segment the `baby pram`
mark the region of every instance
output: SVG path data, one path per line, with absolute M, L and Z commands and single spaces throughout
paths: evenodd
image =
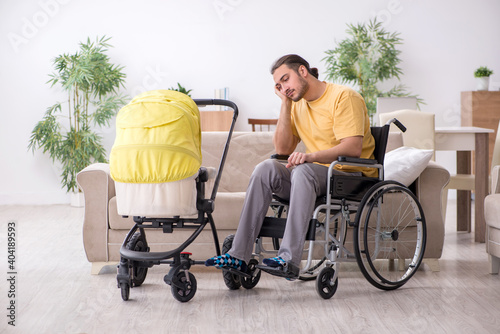
M 170 264 L 171 268 L 169 272 L 164 278 L 165 283 L 171 286 L 172 295 L 181 302 L 192 300 L 197 288 L 195 276 L 189 270 L 192 265 L 205 263 L 190 259 L 190 253 L 184 251 L 197 237 L 209 222 L 217 254 L 221 254 L 216 227 L 212 217 L 214 203 L 238 112 L 237 106 L 233 102 L 225 100 L 193 100 L 183 93 L 166 90 L 156 90 L 140 94 L 120 110 L 117 116 L 116 127 L 116 138 L 110 156 L 111 177 L 115 180 L 118 214 L 125 216 L 133 216 L 135 224 L 127 235 L 120 249 L 121 260 L 118 266 L 117 281 L 123 301 L 129 299 L 130 288 L 141 285 L 145 280 L 148 269 L 155 265 Z M 200 105 L 219 105 L 232 107 L 234 114 L 218 169 L 201 167 L 201 136 L 199 110 Z M 164 233 L 175 233 L 175 229 L 194 229 L 193 233 L 178 247 L 169 251 L 151 252 L 146 237 L 147 229 L 162 229 Z M 205 198 L 205 184 L 210 178 L 215 178 L 212 192 L 210 198 Z

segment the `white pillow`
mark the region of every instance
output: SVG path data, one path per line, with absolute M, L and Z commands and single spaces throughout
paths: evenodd
M 386 153 L 384 161 L 384 179 L 397 181 L 407 186 L 413 183 L 417 178 L 421 174 L 428 164 L 433 154 L 433 150 L 426 150 L 403 146 Z

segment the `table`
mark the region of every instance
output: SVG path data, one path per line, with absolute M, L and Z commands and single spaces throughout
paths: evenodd
M 461 110 L 460 114 L 461 122 L 461 126 L 472 126 L 493 129 L 496 133 L 500 119 L 500 91 L 468 91 L 466 92 L 461 92 L 461 100 L 460 98 Z M 492 134 L 489 138 L 489 150 L 490 164 L 493 153 L 496 136 Z
M 475 230 L 474 241 L 485 243 L 484 199 L 488 193 L 489 172 L 488 168 L 489 164 L 489 134 L 494 132 L 494 130 L 485 128 L 475 127 L 435 127 L 435 150 L 448 150 L 457 151 L 457 174 L 471 174 L 472 168 L 471 150 L 475 152 L 474 164 L 475 180 Z M 470 191 L 457 190 L 457 228 L 463 231 L 465 227 L 470 232 L 471 217 L 471 203 Z
M 200 115 L 201 131 L 229 131 L 233 118 L 234 114 L 233 110 L 200 110 Z

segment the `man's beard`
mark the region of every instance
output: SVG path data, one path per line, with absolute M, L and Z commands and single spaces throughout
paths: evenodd
M 300 77 L 299 79 L 300 81 L 300 85 L 296 91 L 297 93 L 297 97 L 293 98 L 291 98 L 293 102 L 297 102 L 302 99 L 308 90 L 309 89 L 309 85 L 307 81 L 304 79 Z

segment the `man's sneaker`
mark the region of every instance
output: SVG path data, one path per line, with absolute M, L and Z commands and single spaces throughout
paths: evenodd
M 286 263 L 286 261 L 284 260 L 279 256 L 280 257 L 268 258 L 263 259 L 263 263 L 268 266 L 271 267 L 275 268 L 280 267 L 284 267 Z
M 227 253 L 225 254 L 220 256 L 216 256 L 209 259 L 205 261 L 205 266 L 214 266 L 218 268 L 228 268 L 235 269 L 244 272 L 248 271 L 247 270 L 247 265 L 244 261 L 237 259 Z
M 273 258 L 267 258 L 263 260 L 264 265 L 258 265 L 255 267 L 275 276 L 279 276 L 291 280 L 298 278 L 300 272 L 300 268 L 296 265 L 290 262 L 286 262 L 280 257 Z

